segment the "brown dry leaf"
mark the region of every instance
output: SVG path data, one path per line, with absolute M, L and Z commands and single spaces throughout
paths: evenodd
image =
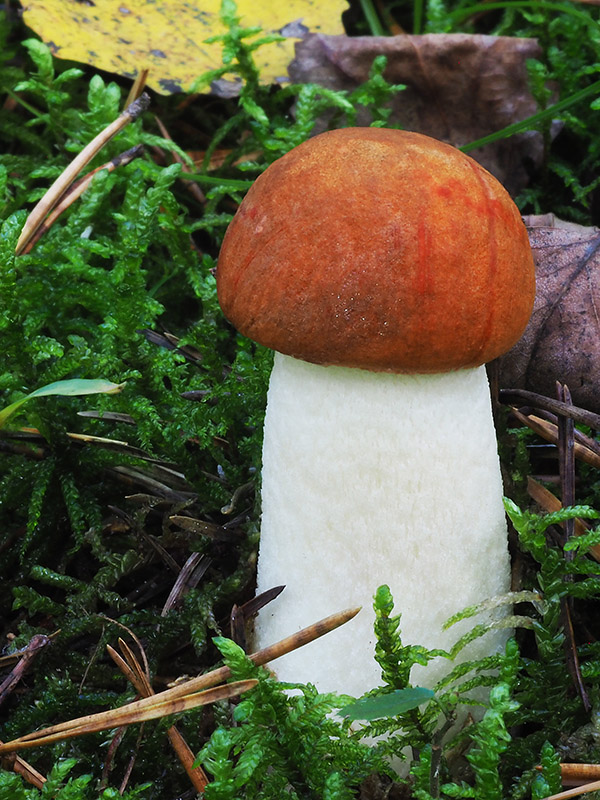
M 526 60 L 540 56 L 541 50 L 534 39 L 462 34 L 405 35 L 389 37 L 352 37 L 315 34 L 308 36 L 296 45 L 296 59 L 290 64 L 289 73 L 294 82 L 314 82 L 329 88 L 352 90 L 365 81 L 375 56 L 385 55 L 388 62 L 385 77 L 389 82 L 408 86 L 393 99 L 390 124 L 400 124 L 403 128 L 424 133 L 459 147 L 529 116 L 538 110 L 528 87 Z M 541 163 L 543 143 L 538 132 L 528 132 L 492 144 L 470 153 L 499 179 L 513 195 L 528 183 L 525 162 Z M 370 124 L 366 114 L 357 124 Z
M 89 64 L 95 67 L 132 78 L 145 68 L 149 68 L 148 85 L 161 94 L 185 91 L 204 71 L 220 67 L 222 46 L 218 43 L 206 43 L 207 38 L 225 33 L 219 14 L 221 0 L 205 0 L 199 5 L 183 0 L 95 0 L 22 0 L 24 20 L 50 47 L 56 56 Z M 310 31 L 336 33 L 344 31 L 340 16 L 348 7 L 347 0 L 288 0 L 281 4 L 266 0 L 236 0 L 242 27 L 260 26 L 265 34 L 277 33 L 285 37 L 283 41 L 268 44 L 254 52 L 263 82 L 287 81 L 286 69 L 293 55 L 294 42 Z M 239 86 L 231 81 L 221 80 L 221 93 L 237 94 Z
M 536 265 L 537 290 L 533 314 L 525 333 L 515 347 L 500 359 L 500 383 L 502 387 L 527 389 L 554 397 L 556 380 L 566 383 L 571 391 L 574 404 L 598 413 L 600 409 L 600 229 L 562 222 L 550 215 L 525 218 Z

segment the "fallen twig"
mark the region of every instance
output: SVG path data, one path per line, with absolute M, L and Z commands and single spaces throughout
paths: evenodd
M 25 648 L 17 653 L 10 655 L 19 659 L 10 673 L 0 686 L 0 703 L 5 699 L 25 673 L 41 650 L 51 643 L 51 637 L 41 634 L 35 634 Z M 11 770 L 20 775 L 29 783 L 40 790 L 47 779 L 26 761 L 12 752 L 2 760 L 4 768 Z
M 574 422 L 571 416 L 561 414 L 558 418 L 557 432 L 558 436 L 559 464 L 562 504 L 566 507 L 575 505 L 575 493 Z M 591 712 L 592 706 L 581 672 L 579 657 L 572 621 L 572 599 L 564 595 L 561 599 L 561 614 L 565 639 L 564 641 L 567 667 L 575 687 L 581 699 L 584 708 L 587 713 Z M 557 382 L 557 390 L 558 400 L 569 407 L 572 405 L 570 392 L 567 385 Z M 566 520 L 563 526 L 567 543 L 574 535 L 574 520 Z M 563 555 L 566 561 L 572 561 L 574 557 L 573 551 L 564 550 Z M 572 575 L 566 575 L 564 581 L 572 581 Z
M 257 680 L 245 680 L 198 691 L 192 688 L 184 693 L 179 693 L 177 697 L 165 697 L 169 692 L 163 692 L 112 710 L 78 718 L 31 733 L 0 745 L 0 755 L 7 753 L 49 744 L 82 735 L 120 727 L 176 714 L 207 704 L 234 697 L 256 686 Z
M 130 89 L 125 105 L 126 108 L 141 96 L 145 88 L 150 70 L 149 67 L 144 67 L 139 71 L 135 80 Z
M 203 205 L 206 203 L 206 196 L 198 185 L 192 181 L 181 179 L 183 184 L 199 203 Z M 155 120 L 164 139 L 172 141 L 171 136 L 159 117 L 155 116 Z M 172 152 L 171 154 L 176 161 L 181 164 L 183 172 L 190 173 L 191 170 L 178 153 Z
M 600 780 L 573 788 L 545 798 L 542 800 L 568 800 L 568 798 L 576 797 L 589 792 L 600 790 Z
M 125 707 L 68 721 L 24 736 L 0 745 L 0 754 L 51 743 L 75 736 L 117 727 L 182 712 L 199 705 L 234 696 L 256 685 L 256 681 L 243 681 L 223 686 L 218 685 L 231 677 L 231 670 L 225 666 L 204 675 L 199 676 L 155 695 L 130 703 Z M 361 608 L 353 608 L 330 616 L 250 656 L 251 660 L 258 665 L 264 665 L 332 631 L 354 617 Z
M 576 763 L 560 763 L 561 779 L 563 786 L 577 786 L 584 785 L 596 780 L 600 780 L 600 764 Z M 541 772 L 542 766 L 536 768 Z
M 44 776 L 26 761 L 15 753 L 10 753 L 0 759 L 2 763 L 3 768 L 7 770 L 11 770 L 20 775 L 25 780 L 36 788 L 41 789 L 47 780 Z M 0 744 L 2 744 L 1 739 Z
M 126 108 L 119 117 L 92 140 L 75 158 L 51 186 L 34 208 L 27 219 L 16 246 L 16 253 L 21 254 L 42 223 L 47 214 L 51 211 L 70 185 L 77 177 L 81 171 L 104 146 L 111 139 L 127 125 L 143 113 L 149 105 L 150 99 L 146 93 Z
M 123 640 L 119 638 L 119 644 L 123 657 L 116 652 L 111 646 L 107 647 L 109 653 L 114 661 L 143 698 L 155 695 L 147 675 L 138 662 L 130 648 Z M 171 744 L 182 764 L 196 791 L 203 792 L 208 783 L 208 778 L 201 767 L 194 767 L 195 756 L 182 735 L 175 726 L 171 726 L 167 732 Z
M 567 416 L 577 422 L 586 425 L 595 430 L 600 430 L 600 415 L 595 413 L 556 399 L 548 397 L 524 390 L 514 389 L 502 389 L 499 393 L 500 401 L 505 404 L 512 405 L 516 403 L 520 405 L 524 404 L 541 409 L 547 410 L 560 416 Z
M 63 212 L 88 189 L 94 177 L 99 171 L 104 170 L 111 172 L 120 166 L 126 165 L 143 153 L 143 145 L 137 145 L 93 170 L 72 184 L 63 194 L 52 210 L 39 226 L 22 250 L 23 254 L 29 253 L 34 246 L 49 229 Z
M 51 643 L 51 637 L 43 634 L 36 634 L 31 638 L 26 647 L 17 654 L 19 660 L 10 673 L 0 685 L 0 705 L 6 699 L 23 676 L 41 650 Z
M 532 414 L 525 414 L 513 407 L 511 410 L 516 419 L 531 429 L 544 439 L 554 444 L 558 445 L 558 428 L 557 424 L 546 420 Z M 597 468 L 600 468 L 600 455 L 585 444 L 583 438 L 578 436 L 574 444 L 573 452 L 576 458 Z

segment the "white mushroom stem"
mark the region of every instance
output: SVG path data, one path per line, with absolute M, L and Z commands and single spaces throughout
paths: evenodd
M 329 614 L 359 604 L 364 608 L 354 620 L 315 643 L 279 659 L 275 667 L 280 680 L 312 682 L 322 691 L 341 691 L 357 696 L 381 683 L 380 670 L 374 659 L 372 595 L 378 586 L 387 582 L 393 593 L 396 611 L 401 613 L 403 642 L 446 649 L 474 623 L 466 620 L 444 632 L 441 624 L 455 612 L 509 590 L 509 562 L 501 477 L 485 367 L 432 375 L 397 375 L 340 367 L 322 367 L 277 354 L 268 396 L 263 457 L 261 539 L 258 564 L 258 592 L 283 583 L 286 591 L 259 613 L 256 625 L 257 647 L 264 647 Z M 503 647 L 506 631 L 492 631 L 470 645 L 464 657 L 477 658 Z M 450 668 L 447 661 L 438 658 L 425 669 L 414 670 L 411 681 L 431 686 Z

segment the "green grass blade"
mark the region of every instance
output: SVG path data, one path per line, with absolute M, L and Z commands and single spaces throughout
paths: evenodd
M 8 418 L 22 405 L 28 400 L 37 397 L 51 395 L 74 396 L 102 393 L 113 394 L 121 391 L 125 384 L 116 384 L 104 379 L 71 379 L 54 382 L 43 386 L 17 401 L 0 410 L 0 429 L 4 426 Z
M 567 4 L 554 2 L 547 0 L 513 0 L 506 0 L 501 2 L 478 3 L 472 6 L 456 10 L 448 14 L 448 18 L 456 25 L 471 16 L 499 9 L 507 9 L 524 8 L 534 10 L 546 9 L 546 10 L 568 14 L 582 20 L 592 27 L 600 27 L 598 22 L 586 12 L 582 11 Z
M 371 0 L 360 0 L 360 5 L 370 30 L 372 36 L 385 36 L 386 32 L 381 23 Z
M 588 97 L 600 94 L 600 80 L 596 82 L 549 107 L 519 122 L 511 124 L 500 130 L 472 142 L 459 148 L 464 152 L 469 151 L 526 130 L 534 129 L 536 125 L 545 120 L 559 116 L 560 112 Z

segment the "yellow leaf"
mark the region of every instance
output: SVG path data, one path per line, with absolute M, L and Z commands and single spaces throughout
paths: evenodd
M 37 33 L 57 57 L 82 62 L 103 70 L 134 78 L 146 66 L 151 70 L 147 84 L 160 93 L 168 94 L 186 90 L 198 76 L 208 70 L 221 66 L 221 43 L 206 44 L 206 39 L 225 32 L 219 17 L 220 0 L 198 0 L 198 4 L 179 0 L 41 0 L 22 0 L 25 23 Z M 260 26 L 265 34 L 279 33 L 287 37 L 285 41 L 269 43 L 255 51 L 254 55 L 264 83 L 287 82 L 287 66 L 294 57 L 294 44 L 303 33 L 343 34 L 341 14 L 348 6 L 347 0 L 237 0 L 241 26 Z

